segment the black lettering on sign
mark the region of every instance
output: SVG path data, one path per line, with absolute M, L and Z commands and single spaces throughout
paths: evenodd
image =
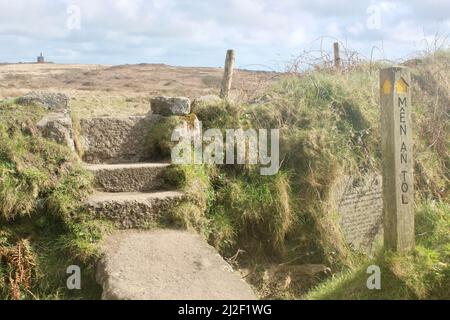
M 405 114 L 404 112 L 400 112 L 400 123 L 406 123 Z
M 402 171 L 403 178 L 401 179 L 404 181 L 406 181 L 406 177 L 407 171 Z
M 405 194 L 402 194 L 402 204 L 407 205 L 408 204 L 407 199 Z
M 401 112 L 405 112 L 405 109 L 407 105 L 406 97 L 403 98 L 399 97 L 399 104 L 400 110 Z
M 405 182 L 403 183 L 401 188 L 403 193 L 407 193 L 409 189 L 409 187 L 407 183 Z
M 399 97 L 400 118 L 400 123 L 402 123 L 400 126 L 400 134 L 402 135 L 407 135 L 406 116 L 405 117 L 407 103 L 406 97 L 403 98 Z
M 407 97 L 399 97 L 398 101 L 399 105 L 399 110 L 400 132 L 400 136 L 406 136 L 407 134 L 406 112 L 407 102 Z M 402 171 L 402 180 L 401 189 L 402 193 L 401 197 L 403 206 L 408 204 L 407 198 L 407 194 L 409 190 L 409 186 L 406 177 L 407 171 Z M 401 165 L 408 164 L 408 149 L 406 144 L 403 140 L 401 143 L 400 154 Z
M 408 162 L 407 148 L 405 143 L 403 141 L 401 148 L 401 164 L 407 164 Z
M 403 142 L 401 148 L 401 152 L 407 152 L 407 148 L 405 142 Z
M 400 128 L 400 133 L 401 135 L 405 135 L 407 134 L 407 130 L 406 125 L 401 125 Z
M 401 164 L 406 164 L 408 163 L 407 154 L 401 154 Z

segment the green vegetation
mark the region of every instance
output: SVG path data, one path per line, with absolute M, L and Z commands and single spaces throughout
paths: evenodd
M 67 148 L 45 139 L 40 136 L 35 124 L 45 113 L 45 109 L 40 106 L 26 107 L 18 105 L 14 101 L 0 102 L 0 299 L 27 299 L 94 298 L 99 297 L 99 288 L 95 285 L 93 263 L 98 254 L 95 244 L 109 227 L 103 222 L 90 220 L 82 210 L 81 200 L 91 192 L 92 176 L 83 169 L 75 155 Z M 66 268 L 71 265 L 79 265 L 82 271 L 82 291 L 70 291 L 66 289 Z
M 264 298 L 350 299 L 448 299 L 450 290 L 450 215 L 449 198 L 450 164 L 449 92 L 450 82 L 450 53 L 438 52 L 431 56 L 408 62 L 412 70 L 416 204 L 416 229 L 417 249 L 406 256 L 379 250 L 372 259 L 352 250 L 344 240 L 332 209 L 331 186 L 344 175 L 356 176 L 380 170 L 379 93 L 378 65 L 361 64 L 338 73 L 324 68 L 298 74 L 286 75 L 255 104 L 224 102 L 196 106 L 193 111 L 202 122 L 204 128 L 280 129 L 281 170 L 275 176 L 261 176 L 257 165 L 219 166 L 173 166 L 165 174 L 166 184 L 184 189 L 188 197 L 168 215 L 169 224 L 200 231 L 232 264 L 249 272 L 247 278 Z M 46 112 L 41 106 L 25 107 L 12 100 L 0 102 L 0 298 L 19 299 L 99 298 L 99 290 L 94 281 L 94 263 L 99 254 L 96 244 L 111 227 L 108 223 L 90 219 L 80 204 L 92 189 L 92 176 L 82 168 L 76 155 L 66 148 L 41 137 L 35 124 Z M 152 128 L 147 140 L 148 148 L 162 158 L 170 156 L 172 129 L 183 120 L 192 125 L 193 115 L 165 118 Z M 79 264 L 83 273 L 81 291 L 66 290 L 66 267 Z M 368 265 L 379 265 L 382 270 L 382 291 L 368 291 L 366 285 Z M 304 266 L 323 265 L 328 277 L 324 279 Z M 284 285 L 276 288 L 267 284 L 276 282 Z M 289 276 L 290 282 L 281 276 L 280 272 Z M 283 266 L 271 273 L 274 267 Z
M 355 269 L 346 271 L 325 282 L 307 294 L 306 299 L 429 299 L 450 299 L 450 210 L 449 203 L 442 203 L 425 202 L 418 209 L 416 217 L 416 232 L 417 248 L 410 254 L 404 255 L 389 253 L 379 252 L 374 259 L 368 259 Z M 381 290 L 368 290 L 366 286 L 368 275 L 366 271 L 369 265 L 378 265 L 381 269 Z
M 160 159 L 165 159 L 170 158 L 172 149 L 176 143 L 171 141 L 171 134 L 174 129 L 186 122 L 187 125 L 193 126 L 193 121 L 194 119 L 190 116 L 171 116 L 169 117 L 163 117 L 157 121 L 157 123 L 152 126 L 149 131 L 146 138 L 146 144 L 150 154 L 157 155 L 155 158 Z
M 165 174 L 165 182 L 172 187 L 177 187 L 185 192 L 187 199 L 171 210 L 168 222 L 176 227 L 198 230 L 206 236 L 208 234 L 209 222 L 206 216 L 206 213 L 211 203 L 213 195 L 210 180 L 208 174 L 209 168 L 205 166 L 189 165 L 184 166 L 172 166 Z
M 286 76 L 260 99 L 261 104 L 243 105 L 228 102 L 197 106 L 193 111 L 203 123 L 203 128 L 280 128 L 281 170 L 276 176 L 261 177 L 256 166 L 207 166 L 201 167 L 183 166 L 175 168 L 171 175 L 185 190 L 201 200 L 184 205 L 173 215 L 183 221 L 182 226 L 192 227 L 203 233 L 222 254 L 239 267 L 250 271 L 252 283 L 264 298 L 302 298 L 310 287 L 297 290 L 294 285 L 286 287 L 282 293 L 264 289 L 264 271 L 274 265 L 300 266 L 306 264 L 323 264 L 330 267 L 335 276 L 305 297 L 370 299 L 381 298 L 436 298 L 448 295 L 449 251 L 448 204 L 450 132 L 448 118 L 449 92 L 448 53 L 437 53 L 432 56 L 408 63 L 413 71 L 413 106 L 415 162 L 415 174 L 418 246 L 414 254 L 403 256 L 380 252 L 372 260 L 354 251 L 345 243 L 332 210 L 331 186 L 344 175 L 363 175 L 369 172 L 380 172 L 379 81 L 378 65 L 361 64 L 341 73 L 326 69 Z M 383 270 L 385 287 L 381 292 L 371 293 L 366 289 L 367 265 L 378 264 Z

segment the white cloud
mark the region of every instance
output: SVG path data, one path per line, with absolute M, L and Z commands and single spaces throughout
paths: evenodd
M 306 36 L 304 29 L 299 27 L 298 29 L 293 31 L 289 33 L 288 40 L 288 42 L 289 46 L 293 47 L 297 47 L 305 43 L 307 37 Z
M 438 31 L 444 36 L 450 33 L 450 1 L 432 1 L 424 2 L 417 0 L 384 1 L 368 0 L 344 0 L 339 2 L 328 0 L 211 0 L 207 1 L 175 0 L 0 0 L 0 41 L 10 44 L 0 49 L 0 61 L 33 60 L 36 54 L 42 51 L 52 60 L 63 62 L 121 63 L 156 62 L 183 65 L 222 65 L 225 49 L 234 48 L 238 51 L 238 65 L 267 64 L 274 60 L 294 56 L 310 46 L 314 40 L 324 37 L 331 43 L 337 37 L 368 56 L 374 45 L 384 44 L 386 58 L 398 58 L 416 50 L 421 38 L 426 38 Z M 77 5 L 81 11 L 81 30 L 70 30 L 66 27 L 68 5 Z M 367 27 L 368 6 L 379 6 L 381 21 L 380 28 L 372 30 Z M 323 46 L 332 48 L 328 42 Z
M 348 33 L 354 36 L 359 36 L 364 32 L 366 28 L 364 24 L 360 22 L 357 22 L 347 27 L 347 29 Z

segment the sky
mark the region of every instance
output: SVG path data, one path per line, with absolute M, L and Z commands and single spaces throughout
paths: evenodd
M 445 39 L 450 35 L 450 0 L 411 0 L 389 1 L 343 0 L 338 1 L 320 0 L 88 0 L 0 0 L 0 62 L 33 62 L 41 51 L 48 60 L 59 63 L 125 64 L 146 63 L 161 63 L 180 66 L 207 66 L 218 67 L 223 65 L 226 50 L 232 48 L 236 50 L 236 63 L 239 68 L 273 70 L 283 69 L 290 60 L 306 51 L 331 51 L 333 41 L 340 41 L 342 46 L 355 51 L 367 58 L 397 60 L 412 56 L 435 46 L 434 40 L 439 39 L 437 46 L 449 46 Z

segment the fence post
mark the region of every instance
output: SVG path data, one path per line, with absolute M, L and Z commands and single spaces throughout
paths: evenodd
M 334 65 L 336 70 L 340 70 L 341 68 L 341 62 L 340 53 L 339 44 L 340 43 L 336 42 L 333 44 L 334 54 Z
M 235 54 L 234 50 L 228 50 L 227 53 L 226 57 L 224 70 L 224 74 L 222 82 L 220 97 L 224 99 L 228 98 L 229 93 L 231 88 L 233 74 L 234 68 L 235 58 Z
M 383 179 L 384 239 L 385 249 L 399 252 L 404 252 L 414 248 L 415 244 L 414 221 L 414 191 L 411 118 L 411 104 L 410 71 L 403 67 L 392 67 L 381 70 L 380 75 L 381 130 L 381 136 Z

